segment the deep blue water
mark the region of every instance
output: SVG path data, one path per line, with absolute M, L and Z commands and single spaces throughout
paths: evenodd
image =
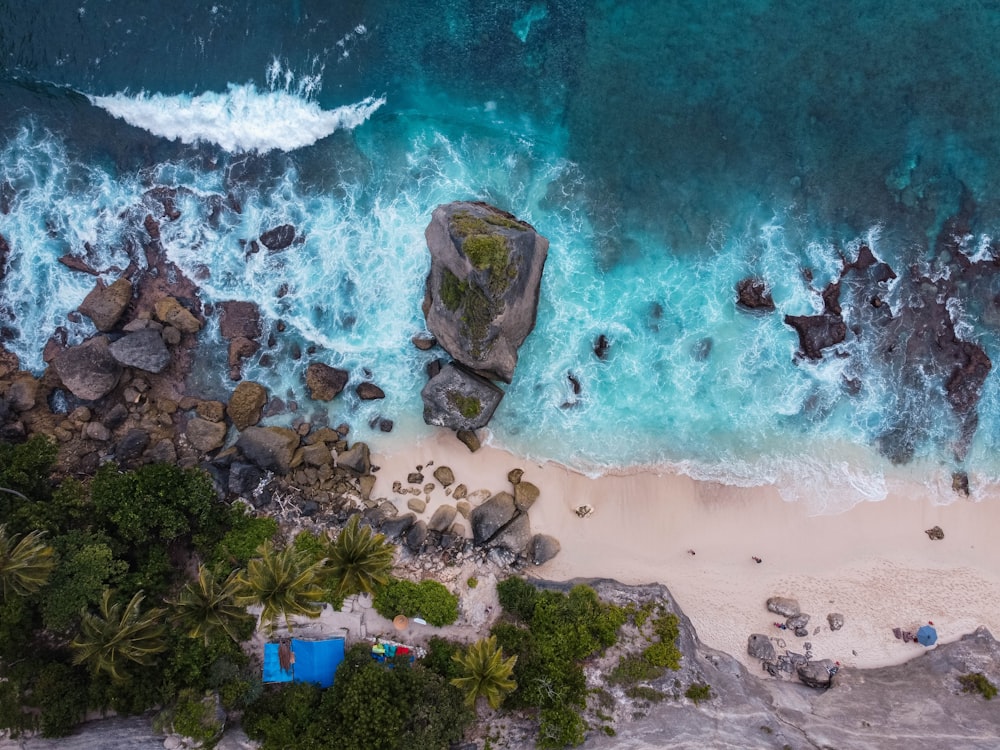
M 422 232 L 435 205 L 457 199 L 485 199 L 529 221 L 551 240 L 537 327 L 522 349 L 518 371 L 491 426 L 493 442 L 525 456 L 554 459 L 590 472 L 659 465 L 736 483 L 782 482 L 787 497 L 833 507 L 883 493 L 890 464 L 878 451 L 885 434 L 906 434 L 913 458 L 903 469 L 933 484 L 965 469 L 975 488 L 1000 480 L 998 374 L 993 370 L 982 387 L 977 430 L 967 455 L 955 458 L 956 421 L 939 378 L 901 377 L 862 330 L 817 363 L 797 358 L 798 338 L 782 317 L 822 311 L 819 291 L 865 243 L 901 275 L 883 291 L 893 311 L 916 300 L 906 272 L 939 279 L 949 273 L 935 245 L 943 224 L 969 196 L 976 206 L 961 241 L 969 256 L 992 261 L 1000 207 L 990 176 L 1000 172 L 1000 9 L 976 3 L 846 2 L 437 2 L 146 2 L 0 2 L 0 180 L 4 185 L 0 232 L 12 246 L 0 307 L 8 347 L 39 372 L 43 343 L 90 289 L 94 280 L 58 265 L 56 258 L 91 247 L 105 268 L 128 265 L 123 248 L 130 226 L 121 216 L 156 184 L 189 188 L 179 221 L 163 224 L 163 245 L 187 275 L 201 277 L 203 300 L 254 299 L 273 330 L 279 320 L 288 326 L 269 355 L 280 367 L 250 361 L 244 373 L 311 412 L 292 347 L 317 346 L 316 359 L 349 369 L 357 383 L 368 369 L 388 395 L 377 405 L 342 397 L 328 408 L 331 421 L 349 420 L 363 438 L 375 413 L 395 419 L 397 442 L 426 434 L 418 393 L 429 358 L 408 343 L 424 327 L 420 307 L 428 262 Z M 997 359 L 1000 281 L 987 274 L 949 303 L 956 331 Z M 246 256 L 242 243 L 285 221 L 295 224 L 308 240 L 286 254 Z M 778 309 L 771 315 L 750 316 L 734 306 L 736 282 L 751 274 L 768 280 Z M 193 386 L 212 397 L 233 386 L 208 354 Z M 234 194 L 243 210 L 213 221 L 203 197 Z M 612 344 L 606 361 L 594 357 L 593 342 L 603 332 Z M 93 332 L 81 322 L 70 327 L 76 341 Z

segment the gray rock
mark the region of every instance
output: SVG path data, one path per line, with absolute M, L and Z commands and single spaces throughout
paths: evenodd
M 236 445 L 249 460 L 261 468 L 283 474 L 289 471 L 291 462 L 299 442 L 299 435 L 291 429 L 276 427 L 249 427 L 242 431 Z
M 418 552 L 422 547 L 427 538 L 428 531 L 426 523 L 420 519 L 411 525 L 405 536 L 405 544 L 412 552 Z
M 90 401 L 100 399 L 112 390 L 118 383 L 122 370 L 121 366 L 110 353 L 108 339 L 104 336 L 99 336 L 88 340 L 81 344 L 61 351 L 53 360 L 53 365 L 63 384 L 73 395 L 80 399 Z
M 505 547 L 497 546 L 490 548 L 487 553 L 487 559 L 492 563 L 500 567 L 508 567 L 513 565 L 517 559 L 517 553 Z
M 295 229 L 293 225 L 289 224 L 283 224 L 268 230 L 259 236 L 260 242 L 271 252 L 276 252 L 286 249 L 292 244 L 295 239 Z
M 809 687 L 817 689 L 825 689 L 831 686 L 833 679 L 833 675 L 831 671 L 835 666 L 834 662 L 828 659 L 807 662 L 798 667 L 796 671 L 800 681 Z
M 427 504 L 424 500 L 417 498 L 410 498 L 407 502 L 408 509 L 416 513 L 423 513 L 426 509 Z
M 118 442 L 115 449 L 115 457 L 120 462 L 129 462 L 139 458 L 148 446 L 150 442 L 150 435 L 145 429 L 139 428 L 131 428 L 126 433 Z
M 439 466 L 434 470 L 433 475 L 436 480 L 444 487 L 448 487 L 453 484 L 455 479 L 453 471 L 449 466 Z
M 308 466 L 319 467 L 325 465 L 330 464 L 332 460 L 332 455 L 330 449 L 323 443 L 317 443 L 312 445 L 308 445 L 302 448 L 302 462 Z
M 775 660 L 776 653 L 773 645 L 768 636 L 763 634 L 751 634 L 748 639 L 747 652 L 751 657 L 771 662 Z
M 935 526 L 931 528 L 924 531 L 931 540 L 942 540 L 944 537 L 944 533 L 940 526 Z
M 148 451 L 148 458 L 152 461 L 158 463 L 173 463 L 177 461 L 177 454 L 176 449 L 172 441 L 168 439 L 161 439 Z
M 338 454 L 336 460 L 336 466 L 349 469 L 358 474 L 368 474 L 371 469 L 370 453 L 368 445 L 359 441 L 346 450 Z
M 801 613 L 791 616 L 786 619 L 786 626 L 792 630 L 796 630 L 806 628 L 810 620 L 810 615 L 804 613 Z
M 838 631 L 844 626 L 844 616 L 839 613 L 828 613 L 827 618 L 829 626 L 832 631 Z
M 8 406 L 16 412 L 22 412 L 30 410 L 36 405 L 38 389 L 39 386 L 38 381 L 30 377 L 16 379 L 9 387 L 5 395 Z
M 513 496 L 509 493 L 502 492 L 493 496 L 470 512 L 470 520 L 474 544 L 478 546 L 488 543 L 502 527 L 513 519 L 516 509 Z
M 198 417 L 193 417 L 188 420 L 185 432 L 188 440 L 195 449 L 202 453 L 206 453 L 221 448 L 224 443 L 227 432 L 226 423 L 209 421 Z
M 548 241 L 527 224 L 496 208 L 482 203 L 457 202 L 437 207 L 425 232 L 431 263 L 423 306 L 428 330 L 454 359 L 489 378 L 511 383 L 517 360 L 517 350 L 535 325 L 542 272 L 547 255 Z
M 423 416 L 425 423 L 460 431 L 473 431 L 484 426 L 488 423 L 504 395 L 503 391 L 488 380 L 454 363 L 450 363 L 441 368 L 440 372 L 426 383 L 420 394 L 424 403 Z
M 264 472 L 259 468 L 251 464 L 238 461 L 234 461 L 230 466 L 228 488 L 231 493 L 241 497 L 249 496 L 259 485 L 264 476 Z
M 555 557 L 561 551 L 561 544 L 556 538 L 546 534 L 534 534 L 529 545 L 528 553 L 533 564 L 537 566 L 541 565 Z
M 155 373 L 159 373 L 169 364 L 171 355 L 165 344 L 159 331 L 150 328 L 146 328 L 126 335 L 112 343 L 109 349 L 113 357 L 123 366 L 132 367 Z
M 110 440 L 111 434 L 109 430 L 102 424 L 98 422 L 88 422 L 83 426 L 82 431 L 83 437 L 100 442 L 106 442 Z
M 416 516 L 412 513 L 406 513 L 395 517 L 386 519 L 382 524 L 380 530 L 389 540 L 393 540 L 405 534 L 416 521 Z
M 449 505 L 442 505 L 436 509 L 428 523 L 429 530 L 433 531 L 444 532 L 451 526 L 457 514 L 456 507 Z
M 786 617 L 791 617 L 800 613 L 800 609 L 799 603 L 794 598 L 778 597 L 772 597 L 768 599 L 766 604 L 768 611 Z
M 506 547 L 520 554 L 528 551 L 528 546 L 532 538 L 529 515 L 523 513 L 518 515 L 488 542 L 492 546 L 501 546 Z

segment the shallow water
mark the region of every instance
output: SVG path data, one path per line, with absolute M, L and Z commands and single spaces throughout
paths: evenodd
M 949 272 L 934 244 L 944 222 L 969 195 L 977 204 L 963 242 L 968 254 L 991 261 L 1000 205 L 988 179 L 1000 169 L 1000 65 L 994 53 L 1000 10 L 973 3 L 799 2 L 540 2 L 476 3 L 320 2 L 254 3 L 153 2 L 125 10 L 112 2 L 0 3 L 1 94 L 0 159 L 4 184 L 0 231 L 12 246 L 0 308 L 6 343 L 30 369 L 41 372 L 43 343 L 90 289 L 93 279 L 62 267 L 56 258 L 89 247 L 99 269 L 125 268 L 129 223 L 121 216 L 156 184 L 187 188 L 179 221 L 163 224 L 163 243 L 173 261 L 201 283 L 205 302 L 249 298 L 259 302 L 269 327 L 287 324 L 268 360 L 250 360 L 244 374 L 310 411 L 295 350 L 316 346 L 315 359 L 351 370 L 353 383 L 371 376 L 388 394 L 384 402 L 359 402 L 350 390 L 329 406 L 329 420 L 350 422 L 363 439 L 377 415 L 395 420 L 395 442 L 425 436 L 419 392 L 429 358 L 408 342 L 424 326 L 420 308 L 428 262 L 422 232 L 435 205 L 457 199 L 485 199 L 533 223 L 551 242 L 537 326 L 522 349 L 517 373 L 491 425 L 491 441 L 520 454 L 598 473 L 656 465 L 732 483 L 780 482 L 790 500 L 823 494 L 831 508 L 884 495 L 888 472 L 903 471 L 937 486 L 956 468 L 969 472 L 974 489 L 999 480 L 1000 398 L 995 371 L 982 387 L 975 438 L 962 462 L 952 449 L 958 427 L 938 377 L 916 382 L 880 360 L 864 329 L 817 363 L 799 358 L 797 334 L 781 319 L 823 310 L 819 291 L 865 243 L 902 276 L 882 291 L 894 312 L 914 301 L 909 268 L 931 276 Z M 949 303 L 955 329 L 995 358 L 1000 281 L 986 273 Z M 735 284 L 750 274 L 769 282 L 778 311 L 753 316 L 735 307 Z M 288 222 L 307 239 L 285 253 L 246 255 L 244 244 L 272 226 Z M 892 431 L 910 436 L 912 463 L 896 469 L 878 453 L 879 439 Z M 221 395 L 231 386 L 214 356 L 193 379 L 204 395 Z M 243 210 L 212 217 L 204 197 L 234 195 Z M 595 358 L 592 345 L 602 333 L 611 343 L 607 360 Z M 71 341 L 93 332 L 85 322 L 69 325 Z

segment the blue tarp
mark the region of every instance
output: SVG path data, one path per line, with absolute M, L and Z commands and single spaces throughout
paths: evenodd
M 296 639 L 291 640 L 291 650 L 295 658 L 290 671 L 281 670 L 278 656 L 279 644 L 265 644 L 263 671 L 263 683 L 306 682 L 313 683 L 325 688 L 332 686 L 335 671 L 344 658 L 345 649 L 343 637 L 321 641 L 308 641 Z

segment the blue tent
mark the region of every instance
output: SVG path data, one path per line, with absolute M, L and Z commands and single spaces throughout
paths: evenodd
M 923 646 L 928 647 L 936 643 L 937 635 L 935 628 L 929 625 L 924 625 L 918 629 L 916 636 L 918 642 Z
M 343 637 L 319 641 L 291 640 L 291 648 L 294 659 L 290 670 L 282 670 L 279 661 L 279 644 L 275 643 L 264 644 L 263 683 L 285 682 L 307 682 L 316 684 L 323 688 L 330 687 L 333 683 L 335 671 L 344 658 L 345 650 Z

